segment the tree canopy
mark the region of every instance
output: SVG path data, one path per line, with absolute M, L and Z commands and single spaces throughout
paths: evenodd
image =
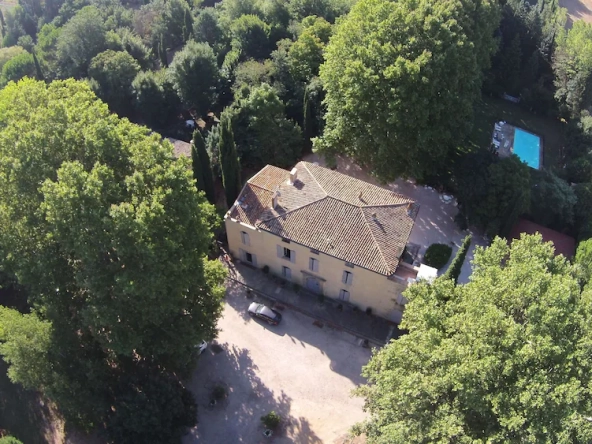
M 438 279 L 432 284 L 422 283 L 410 286 L 404 296 L 409 300 L 401 326 L 409 332 L 376 352 L 362 372 L 369 382 L 356 392 L 365 398 L 370 417 L 356 431 L 366 433 L 369 444 L 383 444 L 442 442 L 475 443 L 498 442 L 514 443 L 533 442 L 549 442 L 560 443 L 589 442 L 592 438 L 590 382 L 591 368 L 591 293 L 580 289 L 574 268 L 562 256 L 554 257 L 552 243 L 543 244 L 539 234 L 515 240 L 510 248 L 504 239 L 496 238 L 488 249 L 477 247 L 470 284 L 455 286 L 452 280 Z
M 137 62 L 128 52 L 120 51 L 107 50 L 94 57 L 91 61 L 89 69 L 89 76 L 97 82 L 98 86 L 96 90 L 97 95 L 110 106 L 112 110 L 122 116 L 129 115 L 132 109 L 132 82 L 140 70 L 140 66 Z
M 174 400 L 192 409 L 193 403 L 177 378 L 191 369 L 196 344 L 215 335 L 217 318 L 220 314 L 224 271 L 219 263 L 206 260 L 215 212 L 193 185 L 188 159 L 174 160 L 171 144 L 145 129 L 111 114 L 84 83 L 72 80 L 46 83 L 25 80 L 0 90 L 0 177 L 4 185 L 0 191 L 0 244 L 3 250 L 2 268 L 16 275 L 19 283 L 27 288 L 33 313 L 17 322 L 28 323 L 34 339 L 19 335 L 19 329 L 2 327 L 2 354 L 10 365 L 10 378 L 28 387 L 38 389 L 54 400 L 67 419 L 86 428 L 112 422 L 120 425 L 106 431 L 117 436 L 124 432 L 131 438 L 117 442 L 135 442 L 133 428 L 141 428 L 137 421 L 144 421 L 145 435 L 177 437 L 195 420 L 185 415 L 172 420 L 167 412 Z M 133 423 L 123 420 L 129 402 L 142 401 L 132 392 L 165 390 L 171 378 L 175 381 L 170 397 L 164 397 L 145 415 Z M 125 378 L 137 373 L 132 385 Z M 154 388 L 155 381 L 163 388 Z
M 195 107 L 200 115 L 208 111 L 212 105 L 214 101 L 216 90 L 220 77 L 215 55 L 211 47 L 206 43 L 198 43 L 194 41 L 189 41 L 182 51 L 176 54 L 170 67 L 170 73 L 173 85 L 182 101 L 187 105 Z
M 323 136 L 315 141 L 315 149 L 330 156 L 342 153 L 350 155 L 373 170 L 378 177 L 388 181 L 399 176 L 421 177 L 439 170 L 458 141 L 466 135 L 471 126 L 474 100 L 479 97 L 483 69 L 487 67 L 494 48 L 493 32 L 499 21 L 498 2 L 489 0 L 461 2 L 449 0 L 435 2 L 427 0 L 360 0 L 337 26 L 325 53 L 327 61 L 321 66 L 320 75 L 326 90 L 326 124 Z

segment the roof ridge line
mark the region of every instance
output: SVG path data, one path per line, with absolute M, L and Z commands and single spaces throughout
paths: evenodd
M 329 197 L 329 193 L 324 189 L 315 176 L 310 170 L 306 164 L 309 162 L 303 161 L 302 161 L 298 163 L 302 163 L 304 167 L 313 179 L 317 184 L 321 190 L 325 193 L 325 197 Z
M 373 241 L 377 248 L 386 270 L 390 270 L 388 263 L 376 238 L 373 233 L 365 216 L 363 212 L 363 208 L 361 207 L 357 207 L 362 217 L 364 224 L 367 228 Z
M 295 212 L 301 209 L 302 209 L 326 199 L 330 197 L 331 196 L 326 195 L 326 196 L 320 199 L 315 200 L 306 204 L 293 209 L 285 212 L 285 213 L 263 220 L 263 219 L 259 222 L 257 224 L 258 227 L 261 222 L 265 222 L 273 220 Z

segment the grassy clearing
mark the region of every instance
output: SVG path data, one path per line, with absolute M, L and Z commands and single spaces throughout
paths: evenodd
M 545 167 L 552 167 L 557 165 L 560 158 L 560 153 L 564 143 L 564 137 L 563 124 L 558 120 L 533 114 L 523 109 L 517 105 L 501 99 L 484 97 L 475 109 L 475 119 L 473 131 L 469 139 L 473 149 L 477 149 L 489 146 L 495 121 L 503 121 L 541 136 L 543 145 L 543 163 Z

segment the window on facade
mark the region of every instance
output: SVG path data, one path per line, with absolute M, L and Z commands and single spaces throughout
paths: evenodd
M 291 279 L 291 270 L 289 267 L 283 266 L 282 269 L 282 276 L 286 279 L 288 280 Z
M 345 266 L 346 266 L 350 268 L 354 268 L 354 264 L 349 262 L 345 262 Z
M 290 242 L 290 240 L 286 238 L 282 238 L 282 242 L 287 243 L 289 244 Z
M 310 249 L 310 251 L 313 255 L 314 254 L 318 255 L 319 253 L 319 251 L 315 249 Z
M 319 270 L 319 262 L 317 259 L 313 258 L 309 258 L 309 268 L 311 271 L 318 272 Z
M 253 256 L 252 254 L 247 252 L 246 254 L 245 252 L 245 257 L 247 262 L 252 263 L 253 263 Z
M 352 273 L 348 271 L 344 271 L 342 277 L 342 283 L 346 284 L 351 285 L 353 280 L 353 273 Z
M 295 251 L 288 248 L 286 248 L 280 245 L 277 245 L 277 255 L 279 258 L 288 260 L 293 263 L 295 263 L 296 256 L 296 252 Z
M 342 289 L 341 289 L 339 293 L 339 299 L 344 301 L 348 301 L 350 296 L 350 292 L 346 290 Z
M 249 234 L 243 231 L 241 233 L 241 240 L 244 245 L 250 245 L 250 243 Z

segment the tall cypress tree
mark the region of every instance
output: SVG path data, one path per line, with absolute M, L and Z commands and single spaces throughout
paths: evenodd
M 231 207 L 238 196 L 240 192 L 241 183 L 240 176 L 240 166 L 236 150 L 230 116 L 223 114 L 221 119 L 220 150 L 220 161 L 223 183 L 225 190 L 226 199 L 228 207 Z
M 471 243 L 472 237 L 469 233 L 464 239 L 463 242 L 451 264 L 448 269 L 443 275 L 445 279 L 453 279 L 456 284 L 460 275 L 465 258 L 469 250 Z
M 307 86 L 304 92 L 304 99 L 303 122 L 303 134 L 305 143 L 307 148 L 310 149 L 312 146 L 311 138 L 314 137 L 313 127 L 313 123 L 312 106 L 309 96 L 309 91 Z
M 204 140 L 199 130 L 195 130 L 193 137 L 192 152 L 192 162 L 194 178 L 196 179 L 198 189 L 204 191 L 209 202 L 213 204 L 215 203 L 215 192 L 214 181 L 209 156 L 206 149 Z

